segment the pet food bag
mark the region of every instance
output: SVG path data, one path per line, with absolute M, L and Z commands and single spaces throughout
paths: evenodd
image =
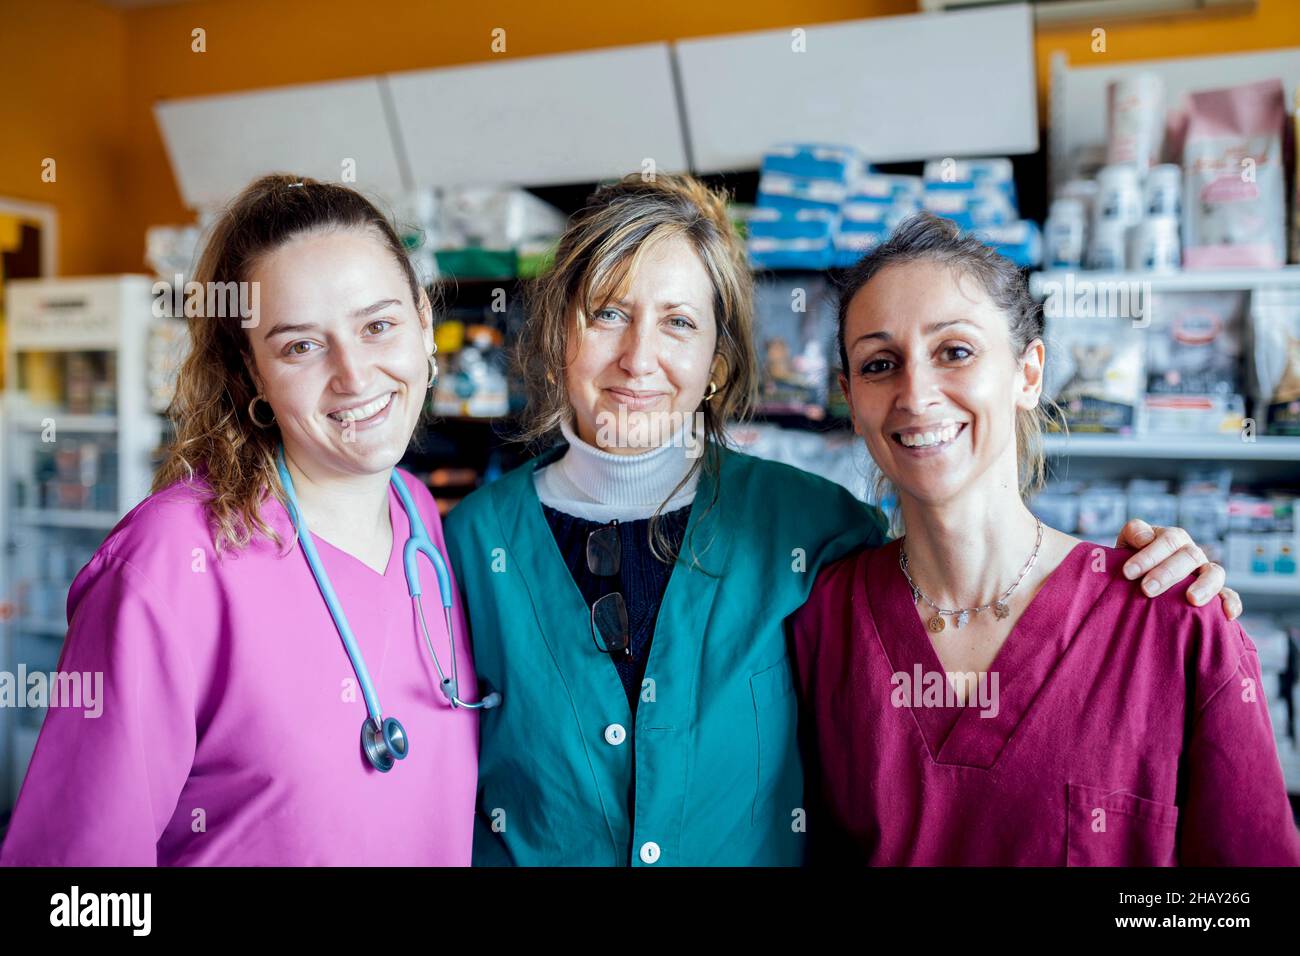
M 1194 93 L 1189 96 L 1187 129 L 1183 155 L 1184 179 L 1184 267 L 1191 269 L 1279 267 L 1285 262 L 1286 244 L 1285 225 L 1286 211 L 1283 140 L 1286 111 L 1281 81 L 1269 80 L 1231 88 Z

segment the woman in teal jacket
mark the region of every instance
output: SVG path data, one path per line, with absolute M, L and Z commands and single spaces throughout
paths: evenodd
M 802 767 L 796 736 L 796 704 L 783 622 L 806 601 L 818 569 L 855 549 L 885 542 L 886 521 L 839 486 L 793 468 L 725 448 L 724 424 L 749 412 L 756 390 L 750 272 L 720 196 L 688 177 L 630 178 L 598 191 L 562 236 L 554 266 L 536 288 L 518 355 L 529 391 L 528 437 L 553 443 L 542 455 L 463 500 L 446 520 L 447 543 L 466 602 L 480 687 L 502 692 L 501 706 L 482 713 L 474 863 L 527 865 L 794 865 L 805 859 Z M 1168 529 L 1139 558 L 1163 582 L 1177 581 L 1205 560 L 1180 529 Z M 1194 588 L 1200 604 L 1219 590 L 1223 571 L 1211 565 Z M 1154 536 L 1135 522 L 1121 541 L 1139 548 Z

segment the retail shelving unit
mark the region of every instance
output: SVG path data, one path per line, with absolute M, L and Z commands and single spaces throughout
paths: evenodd
M 1300 483 L 1300 437 L 1258 436 L 1249 441 L 1237 435 L 1190 436 L 1073 434 L 1048 436 L 1044 444 L 1056 477 L 1121 479 L 1130 476 L 1139 461 L 1143 477 L 1175 477 L 1191 463 L 1230 463 L 1237 478 L 1245 482 L 1287 484 Z M 1270 270 L 1230 270 L 1163 273 L 1079 271 L 1039 272 L 1030 276 L 1030 291 L 1040 299 L 1054 289 L 1077 289 L 1086 282 L 1097 288 L 1139 285 L 1151 293 L 1241 291 L 1252 292 L 1262 289 L 1300 289 L 1300 265 Z M 1229 583 L 1249 598 L 1252 608 L 1300 607 L 1300 580 L 1260 575 L 1233 574 Z
M 66 631 L 66 594 L 72 579 L 118 520 L 148 493 L 151 480 L 150 454 L 159 440 L 160 421 L 147 404 L 146 345 L 153 301 L 151 280 L 143 275 L 76 279 L 15 280 L 7 285 L 8 340 L 5 353 L 6 373 L 3 494 L 0 498 L 0 536 L 5 541 L 0 572 L 12 611 L 0 634 L 0 668 L 11 673 L 55 670 Z M 39 708 L 0 708 L 0 810 L 12 806 L 45 713 Z

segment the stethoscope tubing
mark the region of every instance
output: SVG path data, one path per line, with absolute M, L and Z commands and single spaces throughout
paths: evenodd
M 278 464 L 281 481 L 286 493 L 291 517 L 303 552 L 313 576 L 334 622 L 361 687 L 367 710 L 377 727 L 382 726 L 383 718 L 377 694 L 351 628 L 341 608 L 341 603 L 323 566 L 309 531 L 299 509 L 293 483 L 284 459 L 283 446 L 278 451 Z
M 409 535 L 403 547 L 403 568 L 414 609 L 440 681 L 440 689 L 452 708 L 487 709 L 499 705 L 502 696 L 495 691 L 476 703 L 459 699 L 456 635 L 453 623 L 453 590 L 446 560 L 432 541 L 408 490 L 394 469 L 389 481 L 398 495 L 408 519 Z M 369 716 L 362 729 L 362 749 L 374 768 L 387 773 L 396 759 L 404 759 L 410 745 L 404 730 L 393 717 L 384 719 L 376 690 L 338 597 L 324 568 L 298 504 L 296 493 L 281 445 L 277 450 L 277 467 L 287 501 L 289 513 L 310 570 L 332 618 L 361 687 Z M 436 574 L 450 648 L 450 677 L 444 672 L 429 633 L 423 609 L 418 557 L 422 553 L 427 556 Z

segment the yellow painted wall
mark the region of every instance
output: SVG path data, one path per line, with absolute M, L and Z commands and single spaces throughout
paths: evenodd
M 141 270 L 146 225 L 191 221 L 179 198 L 152 111 L 155 100 L 342 78 L 491 59 L 491 30 L 506 29 L 507 58 L 912 12 L 916 0 L 662 0 L 654 4 L 584 2 L 403 0 L 358 4 L 353 0 L 212 0 L 114 10 L 86 0 L 0 1 L 0 126 L 7 142 L 0 152 L 0 194 L 54 203 L 61 212 L 63 273 Z M 1090 26 L 1041 33 L 1037 40 L 1040 92 L 1044 94 L 1050 51 L 1064 49 L 1076 65 L 1103 56 L 1120 61 L 1300 45 L 1300 1 L 1262 0 L 1254 14 L 1177 21 L 1106 24 L 1107 53 L 1090 52 Z M 38 180 L 41 157 L 59 156 L 59 183 L 46 185 Z M 207 52 L 192 52 L 191 30 L 205 29 Z

